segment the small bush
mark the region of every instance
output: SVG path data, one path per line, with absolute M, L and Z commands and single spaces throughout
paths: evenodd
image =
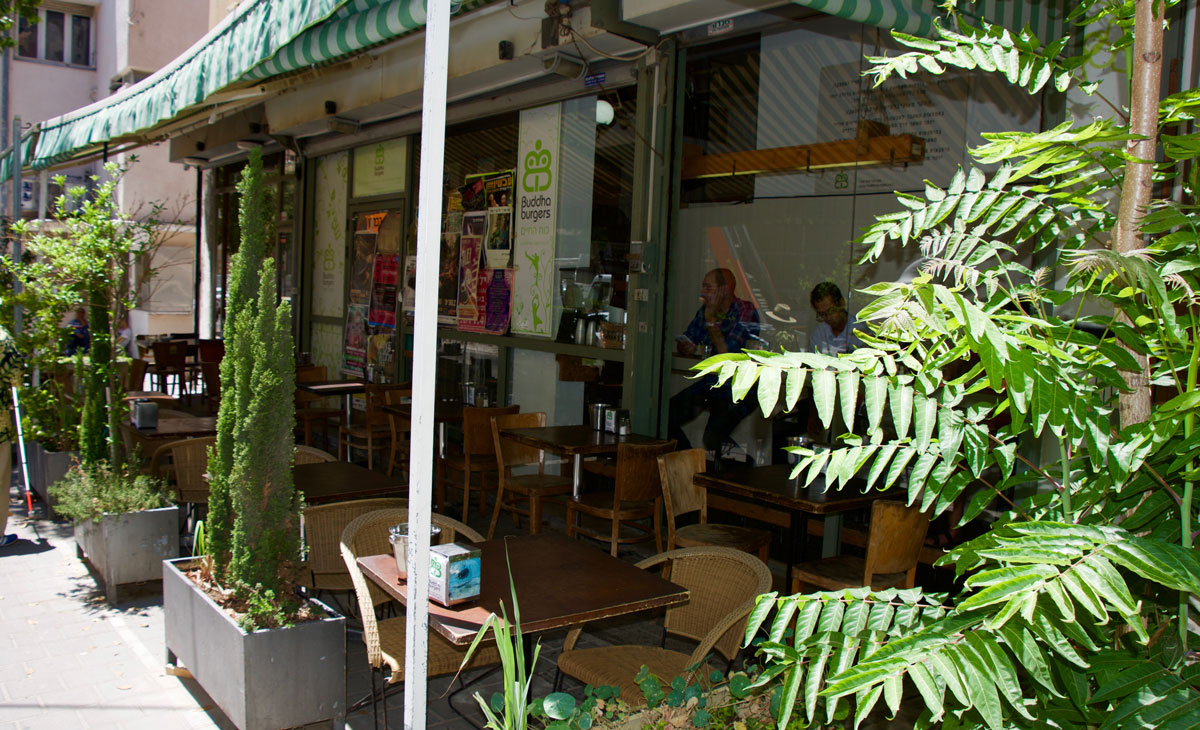
M 101 518 L 105 513 L 116 514 L 141 511 L 167 506 L 172 503 L 167 494 L 162 480 L 148 475 L 132 473 L 127 469 L 114 469 L 105 461 L 86 469 L 76 463 L 62 480 L 49 487 L 50 494 L 56 501 L 55 510 L 75 523 Z

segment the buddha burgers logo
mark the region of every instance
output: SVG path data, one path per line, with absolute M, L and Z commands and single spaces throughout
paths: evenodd
M 522 187 L 526 195 L 522 196 L 521 203 L 520 220 L 524 223 L 536 223 L 548 219 L 551 215 L 552 198 L 548 195 L 531 193 L 542 193 L 550 188 L 552 180 L 552 156 L 549 150 L 543 149 L 539 139 L 535 144 L 535 149 L 525 156 L 522 180 Z

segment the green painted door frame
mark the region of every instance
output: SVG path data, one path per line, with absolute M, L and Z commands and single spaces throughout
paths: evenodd
M 665 400 L 659 403 L 664 378 L 669 376 L 669 352 L 664 333 L 668 243 L 676 198 L 674 181 L 678 178 L 678 84 L 676 43 L 667 40 L 660 48 L 656 58 L 644 59 L 638 69 L 636 129 L 639 141 L 635 152 L 628 297 L 629 308 L 626 356 L 623 381 L 623 403 L 631 412 L 632 430 L 646 434 L 665 432 Z

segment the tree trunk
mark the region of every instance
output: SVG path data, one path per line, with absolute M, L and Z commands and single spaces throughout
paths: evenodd
M 1131 73 L 1130 131 L 1146 139 L 1128 141 L 1127 150 L 1132 157 L 1145 162 L 1131 160 L 1126 162 L 1118 219 L 1114 232 L 1114 249 L 1120 253 L 1128 253 L 1142 247 L 1140 224 L 1152 194 L 1152 167 L 1156 154 L 1157 117 L 1160 94 L 1163 30 L 1162 5 L 1158 0 L 1135 0 L 1135 29 Z M 1121 427 L 1145 421 L 1150 415 L 1151 397 L 1149 385 L 1149 362 L 1146 356 L 1131 352 L 1139 363 L 1139 371 L 1122 373 L 1130 391 L 1120 395 Z M 1121 320 L 1128 323 L 1128 319 L 1121 315 Z

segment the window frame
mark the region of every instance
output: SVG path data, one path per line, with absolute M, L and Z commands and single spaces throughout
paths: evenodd
M 33 61 L 72 68 L 95 69 L 95 18 L 82 7 L 64 7 L 60 5 L 52 5 L 48 7 L 39 7 L 37 11 L 38 21 L 34 24 L 36 55 L 21 54 L 19 42 L 14 51 L 14 58 L 25 61 Z M 63 56 L 62 60 L 46 58 L 47 46 L 47 25 L 46 18 L 48 12 L 60 13 L 63 17 L 62 50 Z M 74 52 L 74 28 L 77 18 L 87 19 L 88 31 L 87 63 L 83 64 L 73 62 Z

